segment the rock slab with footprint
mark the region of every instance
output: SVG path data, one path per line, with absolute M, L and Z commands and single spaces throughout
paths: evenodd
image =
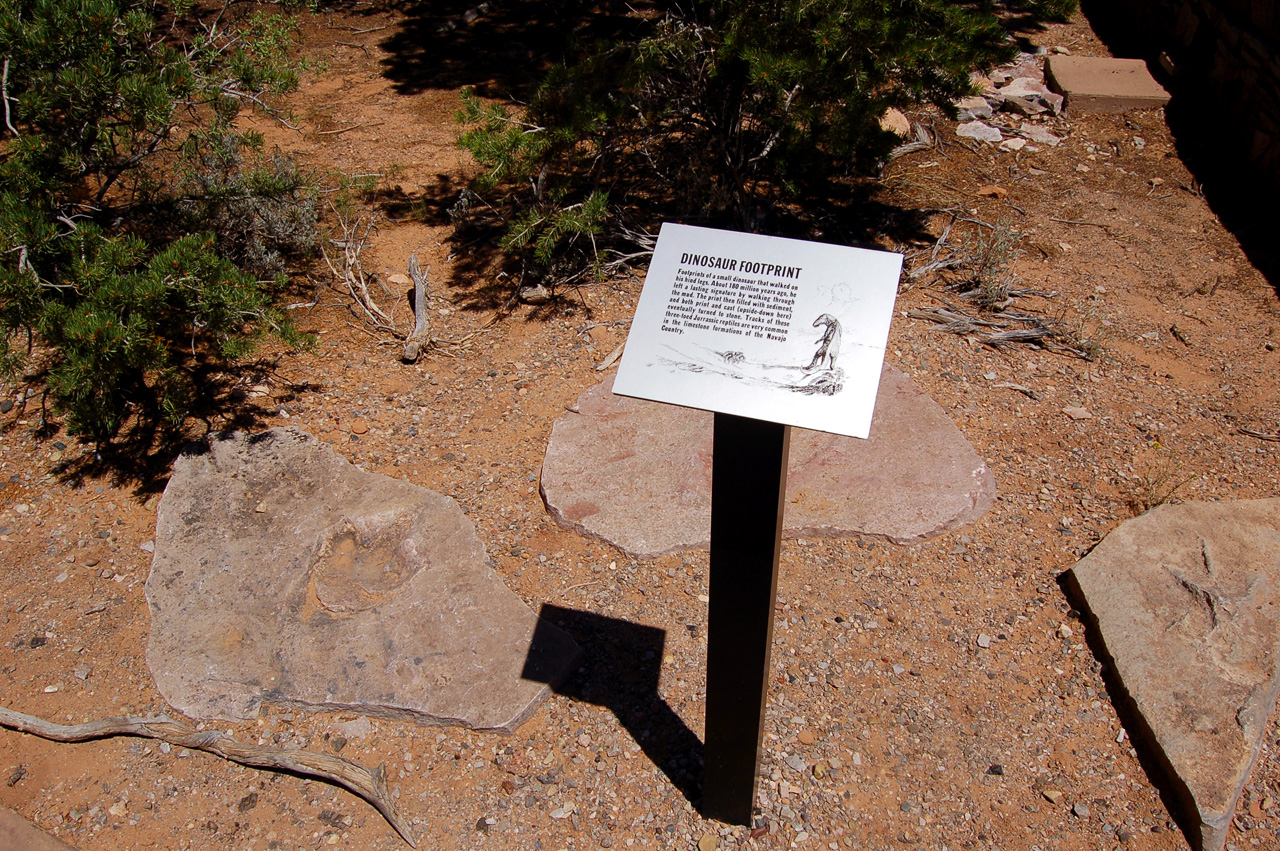
M 359 470 L 314 437 L 286 427 L 255 434 L 217 434 L 180 457 L 158 508 L 155 554 L 146 590 L 152 618 L 147 660 L 163 695 L 176 709 L 193 718 L 245 719 L 256 716 L 263 703 L 304 710 L 353 710 L 371 716 L 511 731 L 530 715 L 570 669 L 580 652 L 570 635 L 539 619 L 494 573 L 472 523 L 452 499 L 408 483 Z

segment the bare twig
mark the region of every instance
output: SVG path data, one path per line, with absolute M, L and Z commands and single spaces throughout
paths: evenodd
M 1241 434 L 1265 441 L 1280 442 L 1280 433 L 1267 433 L 1241 427 L 1237 430 Z
M 339 756 L 306 751 L 248 744 L 215 730 L 201 731 L 163 716 L 154 718 L 116 717 L 72 725 L 61 725 L 0 706 L 0 726 L 58 742 L 78 742 L 118 736 L 134 736 L 159 740 L 177 746 L 210 753 L 243 765 L 302 774 L 333 782 L 347 789 L 375 807 L 411 847 L 416 847 L 416 840 L 408 824 L 397 812 L 386 785 L 384 772 L 381 766 L 372 771 Z
M 331 208 L 337 216 L 343 235 L 343 239 L 331 239 L 330 243 L 343 249 L 344 261 L 342 270 L 338 269 L 322 245 L 322 255 L 333 274 L 347 286 L 348 290 L 371 323 L 377 328 L 400 336 L 395 327 L 394 319 L 377 306 L 369 292 L 367 280 L 361 264 L 360 256 L 376 226 L 375 218 L 362 215 L 351 221 L 331 203 Z
M 354 34 L 365 34 L 382 31 L 391 28 L 395 24 L 390 24 L 381 26 L 364 28 L 358 28 L 348 25 L 342 25 L 328 24 L 328 29 L 334 29 L 350 31 Z
M 766 142 L 759 154 L 749 161 L 753 163 L 766 157 L 771 151 L 779 139 L 784 129 L 788 125 L 784 122 L 779 122 L 779 125 L 774 132 Z M 792 102 L 796 94 L 800 91 L 802 84 L 798 83 L 787 93 L 782 111 L 784 117 L 789 113 Z
M 577 332 L 577 337 L 585 334 L 598 327 L 616 327 L 630 325 L 631 319 L 621 319 L 612 321 L 592 323 L 584 327 Z
M 316 135 L 338 135 L 358 129 L 381 126 L 386 123 L 379 121 L 354 125 L 344 128 L 334 130 L 320 131 L 316 131 Z
M 316 307 L 319 303 L 321 284 L 316 280 L 312 299 L 308 302 L 304 302 L 292 303 L 286 306 L 286 310 L 309 309 Z
M 222 92 L 230 97 L 244 99 L 254 103 L 270 116 L 288 129 L 301 132 L 301 128 L 291 122 L 278 111 L 254 94 L 242 91 L 235 87 L 228 84 L 222 87 Z
M 1063 322 L 1048 320 L 1027 311 L 1007 310 L 988 314 L 989 318 L 983 319 L 970 315 L 959 308 L 944 302 L 946 308 L 931 308 L 915 309 L 908 312 L 910 318 L 924 319 L 935 322 L 933 329 L 972 337 L 981 343 L 997 350 L 1011 344 L 1033 344 L 1054 351 L 1088 360 L 1093 356 L 1088 341 L 1077 340 Z
M 1039 395 L 1033 390 L 1020 384 L 1005 382 L 994 384 L 995 387 L 1015 390 L 1022 393 L 1032 400 L 1039 400 Z
M 1091 226 L 1100 228 L 1104 230 L 1110 235 L 1112 231 L 1112 227 L 1102 223 L 1084 220 L 1072 220 L 1054 217 L 1050 217 L 1050 221 L 1067 224 L 1082 226 Z
M 625 346 L 625 342 L 620 344 L 600 363 L 595 367 L 596 371 L 602 371 L 606 370 L 619 360 L 623 353 Z

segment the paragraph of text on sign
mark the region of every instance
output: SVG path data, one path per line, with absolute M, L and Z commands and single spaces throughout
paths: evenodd
M 686 328 L 785 342 L 789 332 L 801 268 L 744 260 L 686 253 L 682 256 L 666 307 L 661 327 L 662 332 L 682 334 Z

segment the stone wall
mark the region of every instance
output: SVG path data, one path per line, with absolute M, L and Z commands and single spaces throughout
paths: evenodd
M 1149 59 L 1164 53 L 1173 63 L 1175 103 L 1179 94 L 1194 100 L 1192 106 L 1213 128 L 1213 133 L 1230 149 L 1221 153 L 1244 156 L 1275 184 L 1280 185 L 1280 52 L 1280 0 L 1117 0 L 1141 39 Z

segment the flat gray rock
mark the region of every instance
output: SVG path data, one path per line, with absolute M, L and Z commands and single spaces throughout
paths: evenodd
M 543 622 L 492 572 L 473 526 L 452 499 L 402 481 L 360 471 L 313 437 L 295 429 L 275 429 L 258 434 L 215 434 L 202 449 L 179 458 L 158 509 L 154 562 L 145 588 L 152 615 L 147 661 L 165 699 L 190 718 L 245 719 L 256 715 L 262 702 L 306 710 L 354 710 L 366 715 L 510 731 L 531 714 L 578 657 L 578 647 L 566 633 Z M 540 642 L 529 651 L 536 626 Z
M 1210 851 L 1222 849 L 1236 805 L 1256 758 L 1280 689 L 1280 499 L 1161 506 L 1118 527 L 1069 573 L 1093 616 L 1117 674 L 1174 777 L 1175 788 L 1196 820 L 1188 837 L 1194 847 Z
M 868 441 L 792 428 L 784 533 L 789 537 L 867 535 L 902 543 L 917 541 L 972 523 L 991 506 L 997 488 L 986 464 L 940 408 L 902 372 L 885 365 Z M 583 393 L 572 410 L 555 422 L 543 465 L 540 489 L 552 515 L 559 524 L 643 558 L 709 545 L 713 414 L 613 395 L 611 378 Z

